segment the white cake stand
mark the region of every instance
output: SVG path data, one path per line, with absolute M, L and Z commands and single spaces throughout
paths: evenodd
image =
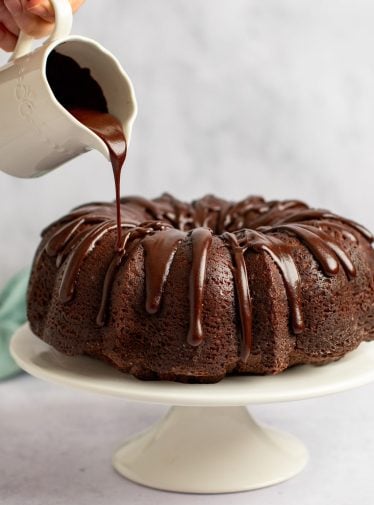
M 307 451 L 303 444 L 292 436 L 260 425 L 251 417 L 244 405 L 305 399 L 339 392 L 366 384 L 374 380 L 374 343 L 365 343 L 341 360 L 324 367 L 302 366 L 293 368 L 277 376 L 252 376 L 230 377 L 216 384 L 201 385 L 166 382 L 144 382 L 121 373 L 101 362 L 85 357 L 65 357 L 34 336 L 26 324 L 12 337 L 11 352 L 18 365 L 31 374 L 45 380 L 99 393 L 119 396 L 136 401 L 173 405 L 165 417 L 149 429 L 128 441 L 114 454 L 113 465 L 120 474 L 138 483 L 163 490 L 198 493 L 222 493 L 255 489 L 284 481 L 300 472 L 307 462 Z

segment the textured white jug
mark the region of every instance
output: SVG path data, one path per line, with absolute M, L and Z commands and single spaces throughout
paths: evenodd
M 7 65 L 0 69 L 0 170 L 18 177 L 32 177 L 44 174 L 86 151 L 96 149 L 109 159 L 108 149 L 101 139 L 72 116 L 56 99 L 46 77 L 46 66 L 49 54 L 56 49 L 61 53 L 74 59 L 79 65 L 90 69 L 92 77 L 99 83 L 107 102 L 109 112 L 116 116 L 122 123 L 127 142 L 130 141 L 132 127 L 136 114 L 136 101 L 134 91 L 130 80 L 115 57 L 95 41 L 84 37 L 69 35 L 72 24 L 72 11 L 68 0 L 51 0 L 55 11 L 55 27 L 53 32 L 43 45 L 32 51 L 33 38 L 21 33 L 14 53 Z

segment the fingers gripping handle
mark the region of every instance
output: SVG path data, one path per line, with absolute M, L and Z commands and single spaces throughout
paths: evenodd
M 46 44 L 65 37 L 69 35 L 72 27 L 73 15 L 71 6 L 69 0 L 50 0 L 55 12 L 55 25 L 53 31 L 47 40 Z M 34 38 L 28 35 L 24 32 L 20 32 L 20 33 L 16 47 L 12 55 L 11 60 L 18 58 L 25 55 L 31 51 L 32 45 Z

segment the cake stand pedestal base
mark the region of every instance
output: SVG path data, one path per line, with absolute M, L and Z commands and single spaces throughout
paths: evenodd
M 304 366 L 294 367 L 277 376 L 246 376 L 228 377 L 215 384 L 187 384 L 162 381 L 141 381 L 119 372 L 106 364 L 84 356 L 68 357 L 61 354 L 34 335 L 26 324 L 12 336 L 10 348 L 13 357 L 20 367 L 39 378 L 61 384 L 101 394 L 108 394 L 131 400 L 174 406 L 163 419 L 149 429 L 130 440 L 114 454 L 113 465 L 120 474 L 137 483 L 163 490 L 196 493 L 223 493 L 255 489 L 284 481 L 301 471 L 307 460 L 307 452 L 303 444 L 292 436 L 260 425 L 251 417 L 245 406 L 266 403 L 303 400 L 346 390 L 366 384 L 374 380 L 374 342 L 361 344 L 358 349 L 336 362 L 323 367 Z
M 256 422 L 245 407 L 171 407 L 166 416 L 145 432 L 128 441 L 115 454 L 113 460 L 114 468 L 122 475 L 133 481 L 147 486 L 164 490 L 198 493 L 222 493 L 255 489 L 278 483 L 290 478 L 302 470 L 308 458 L 306 449 L 303 444 L 292 436 L 260 425 Z

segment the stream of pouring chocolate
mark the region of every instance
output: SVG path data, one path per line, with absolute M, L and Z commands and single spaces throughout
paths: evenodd
M 113 115 L 108 112 L 106 100 L 99 84 L 92 78 L 89 69 L 81 68 L 76 61 L 69 57 L 53 51 L 47 60 L 47 79 L 58 101 L 78 120 L 103 140 L 109 151 L 114 176 L 115 186 L 117 231 L 117 250 L 121 243 L 121 221 L 120 188 L 121 171 L 125 161 L 127 152 L 127 144 L 121 122 Z
M 117 249 L 120 249 L 121 239 L 121 217 L 120 194 L 120 181 L 122 168 L 126 159 L 127 147 L 126 139 L 124 134 L 122 125 L 118 119 L 111 114 L 100 112 L 90 109 L 75 108 L 68 110 L 75 118 L 87 127 L 102 139 L 108 148 L 114 176 L 115 186 L 116 208 L 117 230 Z

